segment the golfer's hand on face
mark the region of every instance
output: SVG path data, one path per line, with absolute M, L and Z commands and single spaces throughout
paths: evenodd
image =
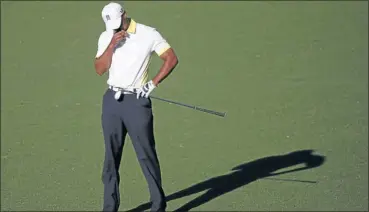
M 112 39 L 111 42 L 112 45 L 115 46 L 122 40 L 126 38 L 128 35 L 128 33 L 126 31 L 122 30 L 114 34 Z

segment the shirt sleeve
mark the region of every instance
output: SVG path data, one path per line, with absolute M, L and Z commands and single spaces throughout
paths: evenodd
M 171 47 L 168 43 L 157 30 L 154 30 L 153 35 L 153 42 L 152 51 L 155 51 L 158 56 L 160 56 Z
M 95 57 L 97 58 L 101 56 L 105 51 L 109 45 L 113 36 L 113 34 L 111 33 L 109 33 L 105 31 L 106 32 L 103 32 L 100 36 L 98 41 L 98 45 L 97 52 Z

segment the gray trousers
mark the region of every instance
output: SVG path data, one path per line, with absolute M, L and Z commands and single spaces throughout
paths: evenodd
M 102 181 L 104 185 L 104 196 L 103 211 L 118 211 L 120 200 L 119 184 L 120 180 L 119 170 L 125 138 L 127 133 L 129 134 L 140 165 L 148 185 L 150 196 L 150 201 L 152 202 L 151 211 L 165 211 L 166 205 L 164 192 L 162 188 L 160 167 L 155 147 L 155 142 L 153 130 L 153 117 L 151 105 L 151 100 L 148 98 L 141 98 L 137 99 L 135 94 L 123 94 L 119 100 L 114 99 L 114 91 L 108 89 L 103 96 L 102 115 L 102 125 L 105 144 L 105 156 L 102 174 Z

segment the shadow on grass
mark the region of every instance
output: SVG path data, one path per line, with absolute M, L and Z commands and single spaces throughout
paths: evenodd
M 305 170 L 321 166 L 325 160 L 325 156 L 315 155 L 313 154 L 313 150 L 300 150 L 283 155 L 271 156 L 255 160 L 238 166 L 233 168 L 231 173 L 225 175 L 217 176 L 196 184 L 170 195 L 166 197 L 167 202 L 173 200 L 201 192 L 206 191 L 205 193 L 187 203 L 174 211 L 188 211 L 206 203 L 224 194 L 232 191 L 245 185 L 257 180 L 262 179 L 274 180 L 291 181 L 307 183 L 317 183 L 313 181 L 291 180 L 287 179 L 270 178 L 268 177 L 276 176 L 288 173 Z M 132 212 L 141 211 L 150 209 L 151 203 L 146 203 L 128 211 Z M 304 165 L 304 167 L 284 171 L 276 172 L 279 170 L 291 167 L 297 165 Z

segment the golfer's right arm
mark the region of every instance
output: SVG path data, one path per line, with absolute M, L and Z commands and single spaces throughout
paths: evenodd
M 101 56 L 95 58 L 95 63 L 94 61 L 95 69 L 96 73 L 101 76 L 102 75 L 108 70 L 109 70 L 112 60 L 112 58 L 114 50 L 114 44 L 113 46 L 111 42 Z
M 116 44 L 123 38 L 127 35 L 125 31 L 121 31 L 112 35 L 114 34 L 109 34 L 106 32 L 102 33 L 99 39 L 98 44 L 98 49 L 97 54 L 95 57 L 95 62 L 94 64 L 96 73 L 101 76 L 102 75 L 109 70 L 112 60 L 112 58 Z

